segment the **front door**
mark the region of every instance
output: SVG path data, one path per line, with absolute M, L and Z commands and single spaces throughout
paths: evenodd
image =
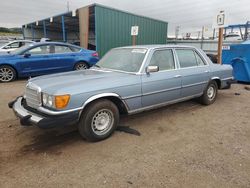
M 161 50 L 156 50 L 153 54 L 151 59 L 149 65 L 154 66 L 158 66 L 160 71 L 143 75 L 142 76 L 142 107 L 149 107 L 154 105 L 166 103 L 180 98 L 181 84 L 181 78 L 179 72 L 179 71 L 176 66 L 172 49 L 165 49 Z
M 22 75 L 33 76 L 46 74 L 53 73 L 53 71 L 51 71 L 54 59 L 51 57 L 52 55 L 50 52 L 50 45 L 43 45 L 41 46 L 37 46 L 31 49 L 30 49 L 23 54 L 20 60 L 20 64 L 22 68 Z

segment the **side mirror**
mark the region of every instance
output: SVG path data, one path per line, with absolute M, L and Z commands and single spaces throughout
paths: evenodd
M 24 58 L 29 58 L 31 55 L 32 54 L 26 53 L 22 56 L 24 56 Z
M 154 72 L 158 72 L 159 71 L 159 67 L 157 66 L 148 66 L 146 69 L 146 73 L 148 74 Z

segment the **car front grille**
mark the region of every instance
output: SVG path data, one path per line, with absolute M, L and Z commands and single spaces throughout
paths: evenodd
M 26 87 L 26 89 L 25 96 L 27 105 L 32 108 L 37 109 L 38 109 L 39 105 L 40 107 L 41 101 L 41 97 L 40 97 L 41 95 L 38 89 L 39 88 L 34 88 L 30 86 L 30 85 L 29 83 Z

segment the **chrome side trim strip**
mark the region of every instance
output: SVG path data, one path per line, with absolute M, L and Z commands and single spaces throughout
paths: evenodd
M 144 111 L 150 110 L 161 107 L 165 106 L 179 102 L 185 101 L 196 97 L 200 97 L 203 93 L 199 93 L 201 94 L 194 95 L 187 97 L 186 97 L 179 99 L 166 102 L 155 105 L 153 105 L 145 107 L 139 109 L 133 110 L 128 111 L 128 114 L 133 114 L 138 113 Z
M 125 100 L 133 98 L 145 96 L 159 93 L 170 91 L 174 90 L 181 89 L 181 87 L 176 87 L 168 89 L 167 89 L 155 91 L 154 92 L 150 92 L 142 94 L 129 96 L 121 98 L 123 99 L 121 100 Z
M 229 77 L 227 78 L 221 79 L 221 81 L 232 80 L 235 78 L 233 77 Z
M 217 79 L 221 79 L 218 77 L 212 77 L 211 80 Z
M 181 87 L 184 88 L 200 85 L 209 83 L 206 81 L 205 81 L 203 82 L 201 82 L 193 84 L 185 85 Z
M 145 93 L 142 94 L 142 96 L 145 96 L 159 93 L 170 91 L 174 90 L 181 89 L 181 87 L 176 87 L 168 89 L 167 89 L 156 91 Z
M 140 97 L 143 95 L 139 94 L 137 95 L 133 95 L 121 98 L 123 99 L 121 100 L 125 100 L 133 98 Z
M 206 84 L 209 82 L 205 81 L 203 82 L 201 82 L 193 84 L 187 85 L 180 87 L 175 87 L 167 89 L 155 91 L 153 92 L 144 93 L 141 95 L 135 95 L 124 97 L 123 96 L 122 100 L 125 100 L 133 98 L 145 96 L 149 95 L 156 94 L 169 91 L 180 89 L 194 86 L 199 85 Z

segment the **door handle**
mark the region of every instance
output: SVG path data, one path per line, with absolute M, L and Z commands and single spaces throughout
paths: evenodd
M 207 70 L 203 72 L 208 73 L 211 72 Z
M 174 78 L 180 78 L 182 76 L 180 75 L 175 75 Z

